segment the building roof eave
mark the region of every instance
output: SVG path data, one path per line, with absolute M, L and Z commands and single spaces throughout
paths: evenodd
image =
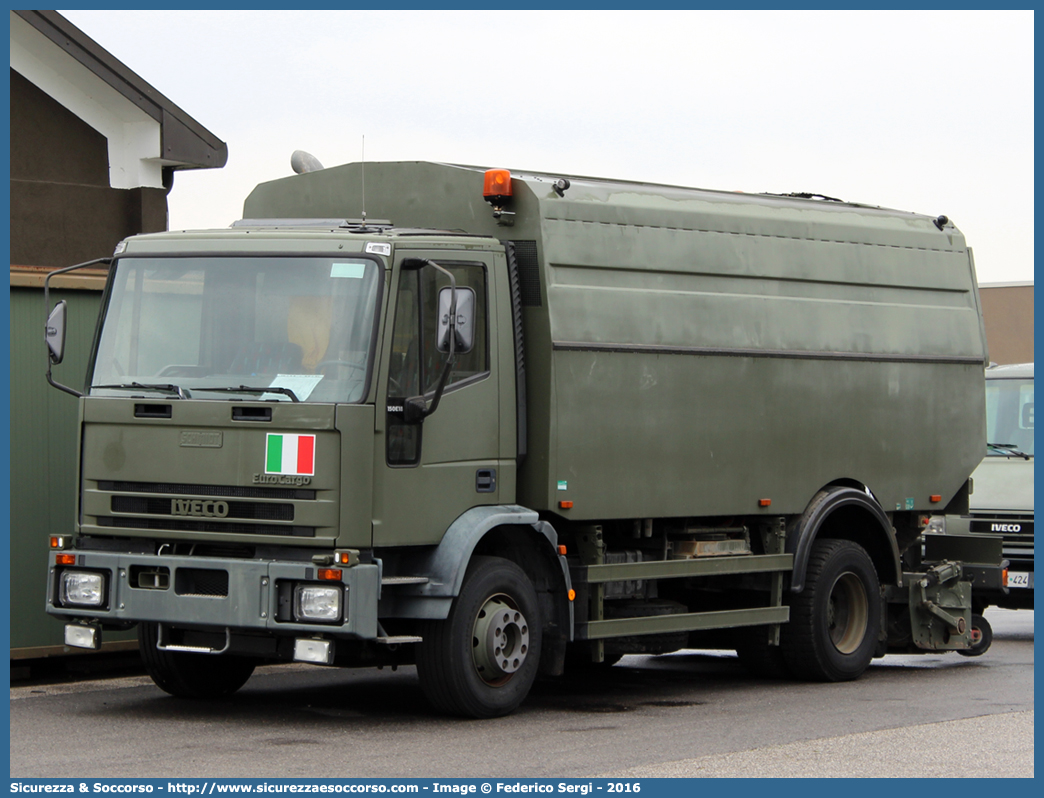
M 160 124 L 162 160 L 174 169 L 219 168 L 227 163 L 227 145 L 193 118 L 60 14 L 50 10 L 12 11 L 71 57 Z

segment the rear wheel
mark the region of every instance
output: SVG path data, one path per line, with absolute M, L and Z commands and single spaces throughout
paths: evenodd
M 198 699 L 218 698 L 232 694 L 245 684 L 255 668 L 255 663 L 252 659 L 228 654 L 213 655 L 166 651 L 157 648 L 158 623 L 139 623 L 138 632 L 140 653 L 147 672 L 158 687 L 175 697 Z
M 429 701 L 440 711 L 475 718 L 489 718 L 508 714 L 520 705 L 533 685 L 539 664 L 542 627 L 535 590 L 526 574 L 513 562 L 498 557 L 476 556 L 469 566 L 460 593 L 454 601 L 447 620 L 429 622 L 424 626 L 417 652 L 417 666 L 422 688 Z
M 819 540 L 814 543 L 807 567 L 804 591 L 790 596 L 790 621 L 781 628 L 781 646 L 786 663 L 795 677 L 820 681 L 844 681 L 858 678 L 868 666 L 873 656 L 881 623 L 880 587 L 876 570 L 866 551 L 856 543 L 844 540 Z

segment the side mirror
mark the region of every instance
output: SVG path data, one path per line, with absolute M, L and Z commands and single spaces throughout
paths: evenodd
M 51 364 L 61 364 L 64 355 L 67 309 L 67 304 L 65 300 L 60 300 L 48 316 L 45 327 L 45 340 L 48 347 Z
M 439 295 L 437 323 L 437 350 L 446 354 L 450 351 L 449 340 L 451 326 L 455 328 L 455 353 L 462 354 L 472 350 L 474 343 L 474 323 L 476 298 L 474 289 L 468 287 L 456 288 L 455 324 L 451 325 L 450 312 L 453 296 L 453 288 L 445 287 L 440 290 Z

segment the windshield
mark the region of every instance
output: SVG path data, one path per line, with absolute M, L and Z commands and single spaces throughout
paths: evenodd
M 127 395 L 132 390 L 140 394 L 153 392 L 173 397 L 215 399 L 231 397 L 280 401 L 357 402 L 364 398 L 368 382 L 381 271 L 376 262 L 361 257 L 214 257 L 126 258 L 117 261 L 91 381 L 91 395 Z
M 1034 387 L 1032 378 L 1020 379 L 987 379 L 986 385 L 988 456 L 1004 456 L 1008 454 L 1034 455 Z

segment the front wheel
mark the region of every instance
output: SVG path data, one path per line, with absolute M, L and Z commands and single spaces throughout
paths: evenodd
M 422 631 L 423 639 L 417 649 L 417 666 L 422 688 L 429 701 L 440 711 L 474 718 L 488 718 L 506 715 L 518 707 L 528 694 L 536 677 L 540 656 L 542 625 L 535 591 L 527 575 L 514 562 L 498 557 L 476 556 L 469 565 L 460 593 L 454 601 L 446 620 L 427 622 Z
M 138 629 L 139 650 L 147 672 L 157 686 L 171 695 L 182 698 L 203 699 L 218 698 L 232 694 L 245 684 L 255 668 L 255 662 L 251 659 L 229 654 L 213 655 L 168 651 L 156 648 L 158 637 L 158 624 L 141 622 Z
M 851 541 L 830 539 L 815 541 L 808 563 L 804 590 L 790 597 L 790 621 L 781 628 L 781 646 L 785 660 L 794 676 L 815 681 L 846 681 L 858 678 L 869 665 L 876 649 L 878 632 L 881 626 L 881 606 L 879 580 L 871 559 L 862 547 Z

